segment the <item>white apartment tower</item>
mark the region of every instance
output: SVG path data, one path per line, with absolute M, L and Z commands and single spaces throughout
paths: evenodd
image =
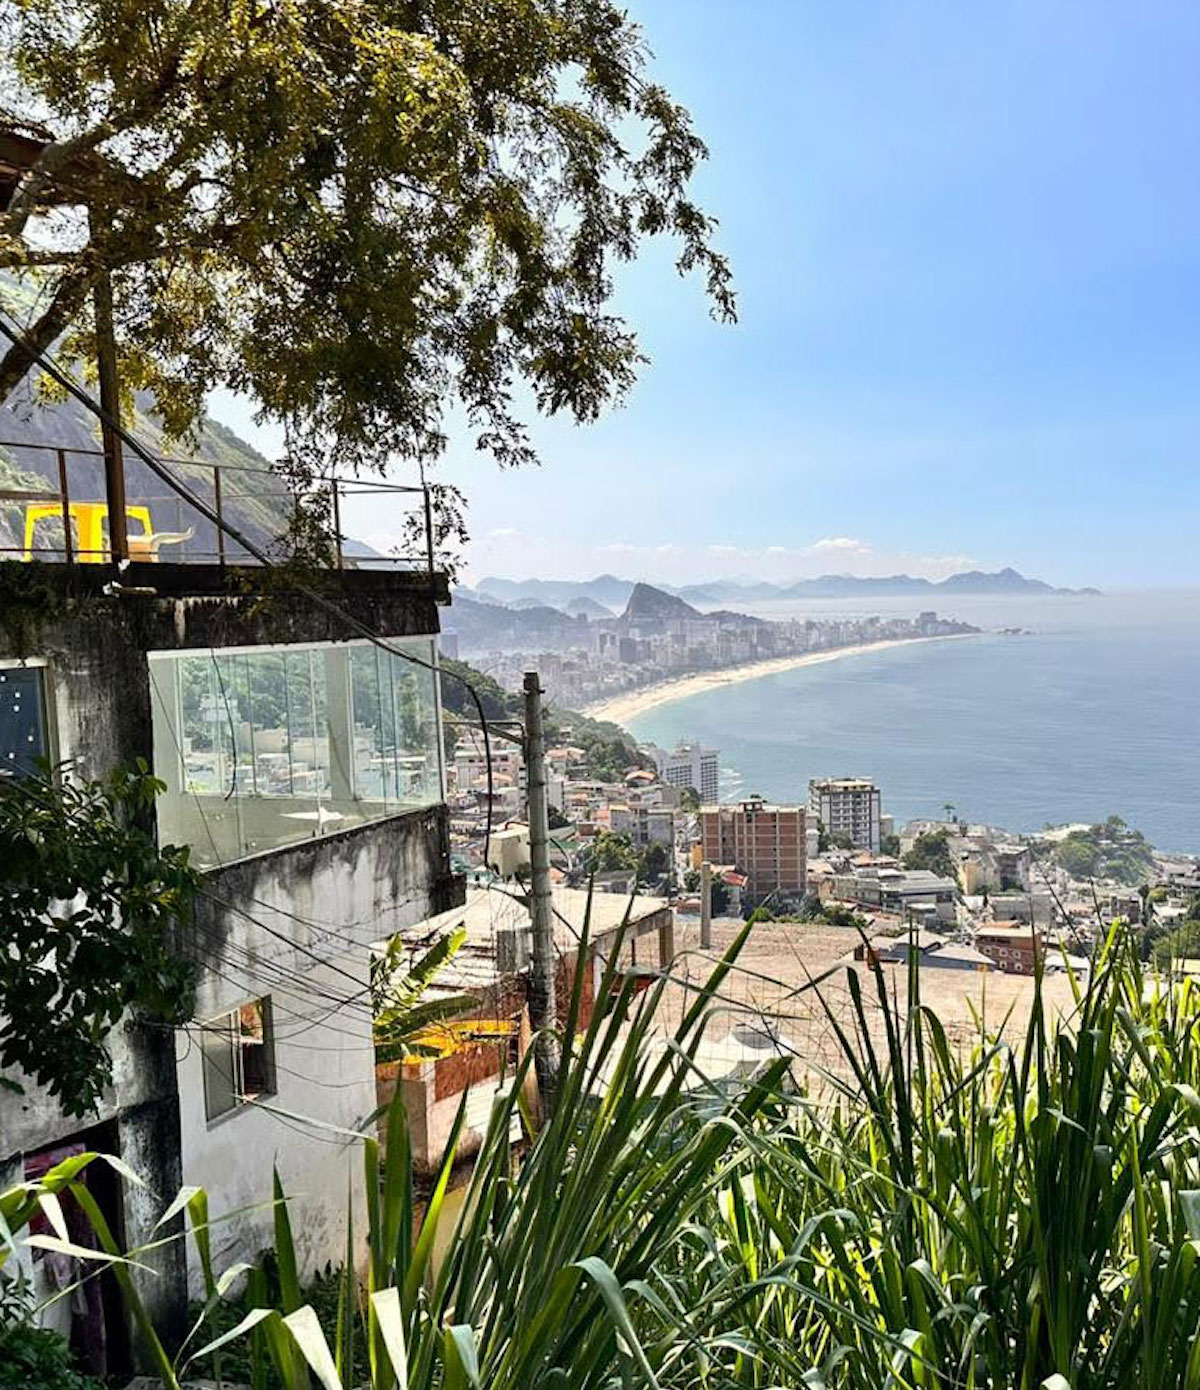
M 719 795 L 719 750 L 704 747 L 697 742 L 681 743 L 673 751 L 667 751 L 652 745 L 647 750 L 654 757 L 660 777 L 669 785 L 680 788 L 692 788 L 698 793 L 701 803 L 716 803 Z
M 879 853 L 881 845 L 881 792 L 869 779 L 845 777 L 812 779 L 809 784 L 809 813 L 822 823 L 830 836 L 848 836 L 854 847 Z

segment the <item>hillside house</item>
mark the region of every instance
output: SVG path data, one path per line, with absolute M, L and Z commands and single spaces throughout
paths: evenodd
M 0 1184 L 7 1185 L 80 1146 L 116 1153 L 146 1180 L 145 1190 L 104 1183 L 97 1196 L 130 1246 L 146 1242 L 164 1206 L 184 1183 L 207 1187 L 212 1215 L 240 1213 L 212 1230 L 218 1269 L 269 1244 L 272 1167 L 294 1198 L 292 1216 L 303 1278 L 344 1256 L 348 1182 L 362 1206 L 359 1145 L 335 1133 L 365 1126 L 376 1105 L 368 984 L 371 943 L 462 903 L 463 886 L 450 867 L 435 646 L 439 604 L 449 601 L 444 576 L 423 572 L 344 570 L 323 575 L 322 592 L 332 611 L 293 589 L 272 591 L 262 570 L 213 564 L 8 563 L 0 563 L 0 688 L 22 696 L 0 700 L 0 765 L 21 776 L 37 753 L 93 778 L 143 758 L 167 786 L 156 807 L 159 842 L 189 845 L 205 886 L 179 946 L 198 966 L 194 1021 L 176 1032 L 127 1020 L 110 1035 L 116 1081 L 98 1113 L 82 1126 L 30 1083 L 22 1096 L 0 1091 Z M 157 1249 L 143 1291 L 161 1327 L 178 1326 L 188 1284 L 183 1241 Z M 111 1369 L 119 1369 L 129 1344 L 120 1307 L 110 1301 L 105 1314 Z M 395 653 L 366 640 L 357 624 L 387 638 Z

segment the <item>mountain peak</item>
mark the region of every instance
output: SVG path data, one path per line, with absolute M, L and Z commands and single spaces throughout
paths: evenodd
M 643 582 L 637 582 L 632 589 L 622 617 L 627 622 L 675 620 L 685 618 L 697 618 L 701 616 L 700 612 L 682 599 Z

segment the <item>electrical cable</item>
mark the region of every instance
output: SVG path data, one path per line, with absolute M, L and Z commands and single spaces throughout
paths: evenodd
M 8 312 L 5 308 L 0 314 L 0 332 L 24 352 L 61 387 L 84 406 L 125 443 L 151 472 L 214 526 L 239 545 L 265 568 L 274 569 L 277 565 L 264 550 L 172 475 L 134 435 L 98 401 L 44 352 L 28 341 L 24 329 L 10 327 L 7 321 Z M 294 587 L 320 609 L 354 628 L 381 649 L 432 672 L 436 681 L 443 671 L 437 662 L 427 662 L 393 645 L 339 605 L 315 589 L 297 580 Z M 465 686 L 475 706 L 484 743 L 488 788 L 484 844 L 484 862 L 486 866 L 491 838 L 494 794 L 489 727 L 480 695 L 472 683 L 458 672 L 447 669 L 446 673 Z

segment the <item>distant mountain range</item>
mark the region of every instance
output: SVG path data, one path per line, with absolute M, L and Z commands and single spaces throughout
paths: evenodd
M 1026 577 L 1010 567 L 994 572 L 968 571 L 937 581 L 906 575 L 869 578 L 845 575 L 828 575 L 784 585 L 720 580 L 677 587 L 661 584 L 654 587 L 657 592 L 672 595 L 690 604 L 710 607 L 731 603 L 761 603 L 779 599 L 904 596 L 1012 595 L 1099 594 L 1099 589 L 1059 589 L 1041 580 Z M 482 579 L 473 590 L 460 591 L 486 602 L 514 605 L 532 600 L 538 605 L 601 616 L 577 605 L 584 599 L 613 612 L 622 610 L 636 589 L 636 582 L 605 574 L 588 581 L 515 580 L 490 577 Z

